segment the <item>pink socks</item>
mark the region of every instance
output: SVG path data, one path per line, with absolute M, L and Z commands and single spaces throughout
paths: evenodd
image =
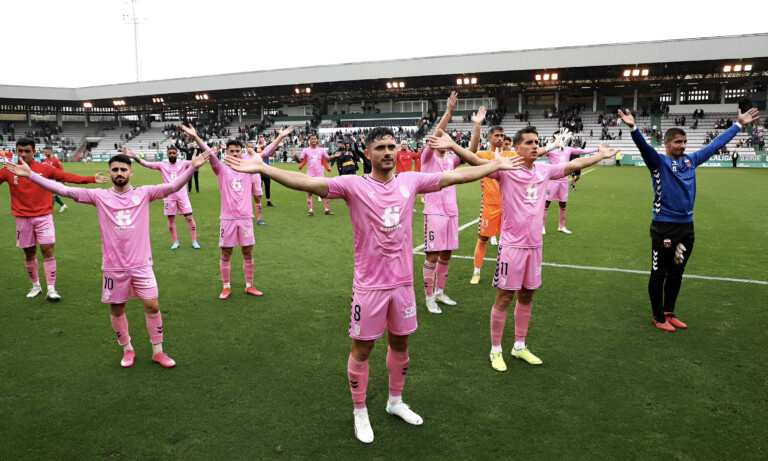
M 310 194 L 308 194 L 307 196 L 307 200 L 308 208 L 311 212 L 313 210 L 313 206 L 312 202 L 313 196 Z
M 114 331 L 115 331 L 119 346 L 124 346 L 130 343 L 131 338 L 130 338 L 128 330 L 128 325 L 127 316 L 123 315 L 119 317 L 110 316 L 110 320 Z
M 44 259 L 44 264 L 43 262 L 47 286 L 54 286 L 56 281 L 56 277 L 57 267 L 55 258 L 48 259 Z
M 507 311 L 502 311 L 492 308 L 491 317 L 491 336 L 492 346 L 501 346 L 503 331 L 505 326 L 507 315 Z
M 436 274 L 436 288 L 439 290 L 443 290 L 447 282 L 448 271 L 449 269 L 450 260 L 444 261 L 439 259 L 437 263 Z
M 174 242 L 178 242 L 177 232 L 176 230 L 175 221 L 175 217 L 168 216 L 168 228 L 170 232 L 172 238 Z
M 515 327 L 515 340 L 521 342 L 525 342 L 531 314 L 532 305 L 524 305 L 519 302 L 516 302 L 514 313 Z
M 391 397 L 400 397 L 402 394 L 409 363 L 409 356 L 407 351 L 403 352 L 396 352 L 389 348 L 387 355 L 386 364 L 389 376 L 389 393 Z
M 230 260 L 220 259 L 220 270 L 223 283 L 230 283 L 230 279 L 231 269 Z
M 351 393 L 355 409 L 362 409 L 366 408 L 366 395 L 369 376 L 369 366 L 368 361 L 363 362 L 359 362 L 353 358 L 351 353 L 348 360 L 348 375 Z
M 146 323 L 150 338 L 150 342 L 153 344 L 159 344 L 163 342 L 163 328 L 161 314 L 159 311 L 155 314 L 146 314 Z M 126 322 L 126 328 L 127 326 L 127 320 Z
M 423 268 L 423 272 L 425 292 L 426 296 L 433 296 L 434 292 L 436 266 L 425 261 Z
M 559 227 L 561 228 L 565 227 L 566 215 L 567 213 L 566 208 L 560 208 L 559 211 Z
M 245 280 L 248 285 L 252 285 L 254 277 L 254 261 L 252 257 L 250 258 L 244 258 L 243 264 L 243 268 L 245 276 Z
M 193 242 L 197 241 L 196 224 L 194 219 L 192 215 L 187 215 L 189 216 L 185 216 L 185 218 L 187 222 L 191 236 L 191 238 Z
M 27 271 L 29 277 L 32 283 L 39 283 L 39 276 L 38 272 L 39 268 L 37 260 L 36 257 L 29 259 L 25 259 L 25 267 Z

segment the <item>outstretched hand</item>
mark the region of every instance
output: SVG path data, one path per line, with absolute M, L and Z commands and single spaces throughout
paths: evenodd
M 106 177 L 99 172 L 94 175 L 95 181 L 98 184 L 104 184 L 108 182 L 108 181 L 107 177 Z
M 619 151 L 619 149 L 617 148 L 610 148 L 608 144 L 602 143 L 600 143 L 598 151 L 599 155 L 601 155 L 603 159 L 612 157 L 616 155 Z
M 196 154 L 192 157 L 191 164 L 194 168 L 198 168 L 202 166 L 209 158 L 212 153 L 211 149 L 200 154 Z
M 138 157 L 136 155 L 131 149 L 127 148 L 123 148 L 121 152 L 130 158 L 134 159 L 138 159 Z
M 181 129 L 188 135 L 192 137 L 197 137 L 197 133 L 194 127 L 193 127 L 191 123 L 190 122 L 189 127 L 188 127 L 182 124 L 180 126 Z
M 522 156 L 517 155 L 515 156 L 506 158 L 498 157 L 493 161 L 499 162 L 499 170 L 518 170 L 522 168 L 524 164 L 524 160 Z
M 487 112 L 485 107 L 484 106 L 480 106 L 476 114 L 473 114 L 471 119 L 474 124 L 481 124 L 485 121 L 486 113 Z
M 261 157 L 258 155 L 246 160 L 240 158 L 228 156 L 223 161 L 234 170 L 240 172 L 253 174 L 260 173 L 265 165 Z
M 634 129 L 635 123 L 634 117 L 632 115 L 629 109 L 626 109 L 626 113 L 624 113 L 620 110 L 618 111 L 618 115 L 621 120 L 630 128 L 630 130 Z
M 20 157 L 19 159 L 20 164 L 16 164 L 11 162 L 5 162 L 5 167 L 13 174 L 20 177 L 29 177 L 32 173 L 31 169 Z
M 447 106 L 446 111 L 451 113 L 454 111 L 457 104 L 458 99 L 458 95 L 455 91 L 451 93 L 451 94 L 447 100 Z
M 737 116 L 737 120 L 743 127 L 753 122 L 757 123 L 759 116 L 759 111 L 755 108 L 750 108 L 746 113 L 742 114 L 741 109 L 738 110 Z
M 291 126 L 279 131 L 279 137 L 284 137 L 294 132 L 294 128 L 295 127 Z
M 448 150 L 453 148 L 454 142 L 450 135 L 449 135 L 442 130 L 438 129 L 435 133 L 427 138 L 428 143 L 430 147 L 434 150 L 440 149 L 441 150 Z

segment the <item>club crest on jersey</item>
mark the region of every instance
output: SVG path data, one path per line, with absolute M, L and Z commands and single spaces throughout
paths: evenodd
M 139 205 L 140 201 L 141 201 L 139 197 L 135 195 L 132 198 L 134 205 Z
M 402 196 L 406 198 L 410 196 L 410 190 L 404 185 L 400 185 L 399 190 Z
M 359 336 L 360 332 L 360 328 L 359 324 L 355 324 L 353 328 L 354 334 L 358 336 Z
M 107 301 L 110 299 L 111 293 L 109 290 L 104 290 L 103 295 L 104 300 Z
M 687 158 L 685 158 L 684 161 L 687 166 L 690 167 L 692 166 L 690 160 Z
M 664 239 L 663 243 L 665 248 L 670 248 L 671 246 L 671 239 Z

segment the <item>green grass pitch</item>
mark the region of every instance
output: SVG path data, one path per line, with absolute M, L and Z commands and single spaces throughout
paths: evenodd
M 509 372 L 497 373 L 489 367 L 489 312 L 496 293 L 490 285 L 495 263 L 486 260 L 480 286 L 470 286 L 471 257 L 476 241 L 476 225 L 462 231 L 445 292 L 459 303 L 438 317 L 425 311 L 420 287 L 422 255 L 413 256 L 420 329 L 411 337 L 411 365 L 403 397 L 426 422 L 417 428 L 385 413 L 388 386 L 383 342 L 372 353 L 368 405 L 376 441 L 366 446 L 355 439 L 346 370 L 350 341 L 347 335 L 353 266 L 352 233 L 346 204 L 332 200 L 333 216 L 306 217 L 306 195 L 272 183 L 273 208 L 264 208 L 265 227 L 256 226 L 256 287 L 266 293 L 260 299 L 243 294 L 242 257 L 236 249 L 232 261 L 233 297 L 219 301 L 218 187 L 209 166 L 201 170 L 201 192 L 190 194 L 202 249 L 193 251 L 184 219 L 177 219 L 181 249 L 173 251 L 159 200 L 152 205 L 152 244 L 165 328 L 165 349 L 179 364 L 169 371 L 153 363 L 143 312 L 137 300 L 129 302 L 128 316 L 137 357 L 133 369 L 120 369 L 121 350 L 110 327 L 108 307 L 100 303 L 101 247 L 95 208 L 64 199 L 70 210 L 56 215 L 59 304 L 24 297 L 31 286 L 24 270 L 22 250 L 16 249 L 7 185 L 0 185 L 0 244 L 3 290 L 0 312 L 0 449 L 3 459 L 543 459 L 768 459 L 768 356 L 766 352 L 768 285 L 696 278 L 684 280 L 677 311 L 690 329 L 669 334 L 652 327 L 646 274 L 544 266 L 544 284 L 536 295 L 527 344 L 545 363 L 536 368 L 508 356 L 515 336 L 511 314 L 503 342 Z M 544 248 L 544 263 L 649 271 L 652 183 L 645 168 L 597 167 L 584 176 L 570 196 L 567 225 L 574 235 L 557 233 L 557 207 L 551 208 Z M 686 274 L 768 282 L 768 170 L 699 169 L 696 211 L 696 246 Z M 478 218 L 479 184 L 459 185 L 460 225 Z M 160 183 L 160 173 L 135 166 L 134 185 Z M 82 174 L 106 171 L 106 165 L 65 165 L 66 170 Z M 421 203 L 414 217 L 414 246 L 423 242 Z M 489 246 L 487 258 L 495 258 L 495 247 Z

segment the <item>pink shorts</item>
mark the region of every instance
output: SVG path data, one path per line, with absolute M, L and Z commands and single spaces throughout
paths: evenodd
M 189 199 L 181 200 L 169 200 L 165 199 L 164 202 L 164 215 L 169 216 L 175 216 L 176 214 L 180 214 L 184 215 L 193 213 L 192 208 Z
M 36 246 L 38 244 L 55 244 L 55 231 L 54 222 L 51 214 L 46 215 L 34 217 L 16 217 L 16 246 L 19 248 L 28 248 Z
M 103 271 L 103 283 L 102 302 L 109 304 L 122 304 L 129 301 L 132 293 L 134 298 L 145 299 L 154 299 L 158 298 L 158 289 L 155 275 L 151 266 L 146 266 L 141 268 L 118 271 Z
M 550 181 L 548 184 L 546 194 L 546 201 L 552 201 L 567 202 L 569 189 L 568 182 Z
M 253 223 L 251 218 L 245 218 L 241 219 L 221 219 L 220 232 L 219 247 L 226 248 L 231 248 L 237 246 L 246 247 L 255 245 L 255 239 L 253 229 Z
M 541 286 L 542 280 L 541 276 L 542 258 L 542 247 L 534 248 L 525 248 L 505 247 L 499 246 L 495 275 L 493 281 L 493 286 L 510 291 L 516 291 L 522 288 L 533 290 L 537 289 Z
M 436 252 L 446 250 L 455 250 L 459 248 L 458 229 L 458 216 L 428 215 L 424 215 L 425 229 L 425 252 Z
M 413 285 L 407 285 L 389 289 L 373 290 L 355 289 L 353 293 L 349 336 L 355 339 L 364 340 L 372 340 L 380 338 L 386 330 L 395 335 L 401 336 L 408 335 L 416 331 L 417 327 L 416 304 Z

